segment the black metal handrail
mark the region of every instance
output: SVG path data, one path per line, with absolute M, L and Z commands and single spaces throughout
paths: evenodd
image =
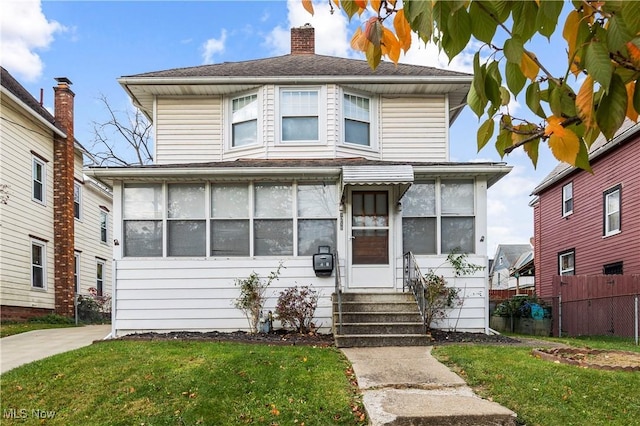
M 421 272 L 413 253 L 409 251 L 403 255 L 403 292 L 408 289 L 412 291 L 416 300 L 425 328 L 425 332 L 427 331 L 426 314 L 425 316 L 427 302 L 425 297 L 427 285 L 425 277 Z
M 335 261 L 335 291 L 337 303 L 338 311 L 338 334 L 342 334 L 342 299 L 341 301 L 342 285 L 340 271 L 339 256 L 337 251 L 333 254 Z

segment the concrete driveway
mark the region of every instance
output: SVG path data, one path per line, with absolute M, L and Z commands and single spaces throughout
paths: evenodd
M 37 330 L 6 337 L 0 339 L 0 373 L 4 373 L 18 366 L 61 353 L 87 346 L 96 340 L 101 340 L 108 336 L 111 331 L 111 325 L 88 325 L 90 326 Z

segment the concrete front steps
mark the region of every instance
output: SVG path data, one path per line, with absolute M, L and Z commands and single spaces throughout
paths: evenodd
M 342 309 L 342 327 L 340 327 L 340 318 L 338 308 L 337 294 L 333 294 L 333 313 L 334 335 L 336 346 L 341 348 L 350 347 L 418 346 L 430 345 L 432 341 L 431 337 L 427 334 L 417 305 L 412 293 L 341 293 Z

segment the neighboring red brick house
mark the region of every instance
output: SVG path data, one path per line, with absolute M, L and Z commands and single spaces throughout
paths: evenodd
M 534 209 L 535 282 L 538 297 L 552 297 L 552 279 L 556 275 L 640 274 L 640 161 L 640 124 L 626 122 L 613 139 L 607 141 L 602 137 L 592 144 L 590 158 L 593 174 L 562 164 L 552 171 L 532 192 L 537 197 L 531 204 Z

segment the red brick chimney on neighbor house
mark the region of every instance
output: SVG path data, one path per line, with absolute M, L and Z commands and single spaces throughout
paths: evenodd
M 315 29 L 309 24 L 305 24 L 304 26 L 297 28 L 291 28 L 291 55 L 304 54 L 315 54 Z
M 71 81 L 64 77 L 54 79 L 59 83 L 54 89 L 55 94 L 54 103 L 54 116 L 56 124 L 66 133 L 66 138 L 56 135 L 54 139 L 54 171 L 53 181 L 54 203 L 54 267 L 55 313 L 68 317 L 73 317 L 75 312 L 74 305 L 74 139 L 74 94 L 70 89 Z

